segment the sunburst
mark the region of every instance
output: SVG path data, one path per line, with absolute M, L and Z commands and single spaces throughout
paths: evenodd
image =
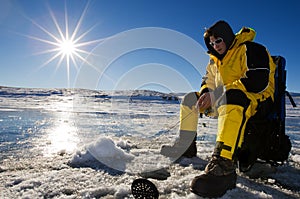
M 40 67 L 41 68 L 56 60 L 58 60 L 55 71 L 56 71 L 64 62 L 66 66 L 68 82 L 68 87 L 70 83 L 70 69 L 73 65 L 77 71 L 79 62 L 84 62 L 91 66 L 97 70 L 97 68 L 88 62 L 84 56 L 92 54 L 88 51 L 84 50 L 84 47 L 101 42 L 104 39 L 99 39 L 81 42 L 86 36 L 89 33 L 94 29 L 95 25 L 81 34 L 79 34 L 80 27 L 82 26 L 83 20 L 85 16 L 88 9 L 89 3 L 87 3 L 84 8 L 78 21 L 75 26 L 75 27 L 71 32 L 69 25 L 67 7 L 65 3 L 64 18 L 65 28 L 59 25 L 60 24 L 50 6 L 48 6 L 49 13 L 51 17 L 52 21 L 55 26 L 55 30 L 52 31 L 48 28 L 41 25 L 34 20 L 33 19 L 29 19 L 33 24 L 46 34 L 44 38 L 42 37 L 27 35 L 26 36 L 37 41 L 48 44 L 48 48 L 42 51 L 35 53 L 36 55 L 43 54 L 51 54 L 50 58 L 44 62 Z

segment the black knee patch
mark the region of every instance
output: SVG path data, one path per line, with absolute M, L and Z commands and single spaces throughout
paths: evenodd
M 227 104 L 238 105 L 243 107 L 246 108 L 248 107 L 250 103 L 250 99 L 248 99 L 246 94 L 240 90 L 238 89 L 229 89 L 231 90 L 227 90 L 221 97 L 218 103 L 218 107 L 219 106 Z
M 181 103 L 183 105 L 187 106 L 192 109 L 193 106 L 195 106 L 197 101 L 198 101 L 199 97 L 198 93 L 196 92 L 191 92 L 187 94 L 186 94 L 183 99 Z

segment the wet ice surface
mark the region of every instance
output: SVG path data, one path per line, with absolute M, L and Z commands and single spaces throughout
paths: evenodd
M 189 191 L 190 182 L 197 175 L 201 174 L 213 150 L 217 124 L 215 119 L 205 117 L 199 120 L 197 143 L 198 152 L 197 158 L 183 159 L 178 163 L 173 163 L 169 160 L 159 155 L 160 145 L 173 143 L 177 136 L 180 95 L 178 99 L 172 95 L 168 95 L 151 91 L 138 91 L 106 92 L 83 90 L 47 89 L 29 89 L 1 88 L 0 95 L 0 198 L 133 198 L 130 187 L 133 180 L 141 177 L 138 173 L 164 168 L 171 174 L 166 180 L 160 180 L 149 178 L 157 187 L 161 198 L 200 198 Z M 227 192 L 222 198 L 300 198 L 300 174 L 299 170 L 300 156 L 300 138 L 299 107 L 293 109 L 287 101 L 287 109 L 286 132 L 291 138 L 293 147 L 290 155 L 288 164 L 278 167 L 276 173 L 263 172 L 258 179 L 251 179 L 243 174 L 239 174 L 236 189 Z M 296 96 L 295 99 L 298 106 L 300 97 Z M 272 170 L 268 167 L 265 171 Z

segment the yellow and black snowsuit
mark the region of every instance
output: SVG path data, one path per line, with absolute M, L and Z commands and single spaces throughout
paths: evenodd
M 234 37 L 230 47 L 224 56 L 220 57 L 212 48 L 209 43 L 209 38 L 204 39 L 209 50 L 210 61 L 206 69 L 206 75 L 204 76 L 200 91 L 194 93 L 190 93 L 185 96 L 181 104 L 181 109 L 180 116 L 181 120 L 180 127 L 180 132 L 191 133 L 197 132 L 198 114 L 195 110 L 195 103 L 201 94 L 205 92 L 212 92 L 215 96 L 216 100 L 212 108 L 218 117 L 218 132 L 216 142 L 216 146 L 214 154 L 229 159 L 233 159 L 238 148 L 240 148 L 243 141 L 245 128 L 248 119 L 256 113 L 258 103 L 271 98 L 274 102 L 274 79 L 275 65 L 269 53 L 264 46 L 253 42 L 256 34 L 254 30 L 249 28 L 242 28 Z M 202 113 L 206 110 L 200 110 Z

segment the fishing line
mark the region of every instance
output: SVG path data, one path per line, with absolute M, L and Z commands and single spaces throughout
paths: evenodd
M 178 125 L 182 122 L 189 118 L 192 114 L 192 113 L 196 112 L 199 113 L 197 108 L 194 110 L 193 110 L 184 117 L 181 119 L 180 119 L 174 124 L 165 130 L 162 130 L 155 134 L 153 137 L 158 136 L 163 134 L 168 133 Z

